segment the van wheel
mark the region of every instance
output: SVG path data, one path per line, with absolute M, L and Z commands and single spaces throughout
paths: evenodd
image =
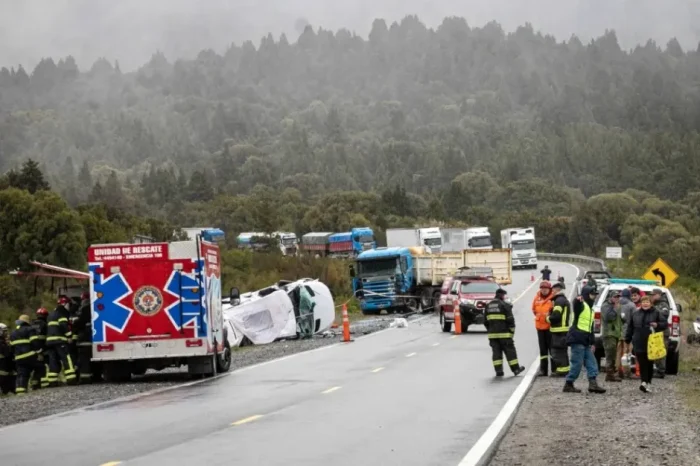
M 221 354 L 217 354 L 216 362 L 217 370 L 220 373 L 228 372 L 231 366 L 232 359 L 231 358 L 231 351 L 228 342 L 225 344 L 223 352 Z
M 447 322 L 445 321 L 443 312 L 441 312 L 440 315 L 440 322 L 442 327 L 442 331 L 446 333 L 447 333 L 451 332 L 452 328 L 452 324 L 451 322 Z
M 666 374 L 673 375 L 678 375 L 679 359 L 679 355 L 680 351 L 675 351 L 677 352 L 672 352 L 667 355 L 666 360 Z

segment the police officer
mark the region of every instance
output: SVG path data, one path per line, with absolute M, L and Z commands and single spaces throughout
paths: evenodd
M 65 381 L 69 384 L 73 384 L 77 382 L 75 371 L 75 366 L 71 357 L 68 343 L 72 338 L 72 334 L 69 322 L 69 317 L 70 299 L 62 295 L 58 301 L 58 305 L 55 310 L 50 313 L 48 320 L 48 326 L 46 344 L 47 349 L 49 353 L 49 368 L 48 379 L 51 386 L 57 385 L 59 373 L 63 369 Z
M 92 383 L 92 377 L 91 363 L 92 349 L 91 306 L 88 292 L 82 294 L 81 299 L 81 304 L 79 309 L 77 318 L 73 321 L 73 337 L 76 342 L 78 355 L 78 377 L 81 384 Z
M 15 384 L 13 351 L 9 341 L 9 334 L 8 327 L 4 324 L 0 322 L 0 396 L 4 396 L 15 393 Z
M 514 375 L 518 375 L 526 369 L 519 365 L 516 349 L 514 344 L 513 337 L 515 330 L 515 322 L 512 310 L 512 304 L 505 302 L 506 291 L 499 288 L 496 292 L 495 299 L 489 302 L 486 308 L 486 319 L 485 323 L 492 352 L 492 359 L 494 367 L 496 371 L 496 376 L 500 377 L 504 375 L 503 366 L 503 354 L 505 354 L 506 360 Z
M 48 312 L 43 306 L 36 311 L 36 319 L 32 322 L 37 338 L 37 347 L 41 350 L 39 354 L 37 354 L 37 365 L 30 383 L 33 388 L 47 388 L 49 385 L 48 374 L 48 356 L 46 352 L 47 324 Z
M 552 291 L 554 295 L 552 308 L 547 319 L 550 324 L 551 348 L 555 369 L 551 376 L 555 377 L 564 377 L 568 374 L 569 370 L 568 346 L 566 341 L 567 333 L 571 323 L 571 308 L 569 300 L 565 296 L 565 285 L 562 280 L 555 282 L 552 286 Z
M 37 368 L 37 351 L 41 351 L 38 346 L 38 339 L 35 331 L 31 324 L 29 316 L 22 314 L 16 322 L 16 329 L 11 333 L 10 340 L 14 353 L 14 357 L 17 375 L 15 391 L 17 395 L 22 395 L 27 393 L 31 374 Z

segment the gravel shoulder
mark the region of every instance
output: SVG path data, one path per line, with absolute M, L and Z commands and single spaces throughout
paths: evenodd
M 639 381 L 627 380 L 620 383 L 604 383 L 604 375 L 597 378 L 608 391 L 602 395 L 588 394 L 585 372 L 575 385 L 584 391 L 578 395 L 562 393 L 563 379 L 538 378 L 524 400 L 511 428 L 504 438 L 490 464 L 495 465 L 525 466 L 550 464 L 560 466 L 634 466 L 681 465 L 700 464 L 700 425 L 697 421 L 697 416 L 685 407 L 677 388 L 675 376 L 661 380 L 653 379 L 653 394 L 644 394 L 639 389 Z
M 14 396 L 0 398 L 0 426 L 5 426 L 26 421 L 145 392 L 178 385 L 190 381 L 186 368 L 180 369 L 173 368 L 158 372 L 150 372 L 140 377 L 134 377 L 131 383 L 113 384 L 102 383 L 89 385 L 69 386 L 36 391 L 20 397 Z M 234 350 L 232 354 L 232 367 L 234 372 L 238 369 L 293 354 L 337 343 L 342 341 L 342 327 L 331 330 L 324 335 L 318 335 L 311 339 L 278 341 L 267 345 L 242 347 Z M 351 335 L 355 338 L 388 328 L 394 320 L 394 316 L 379 316 L 352 322 L 351 327 Z M 417 315 L 406 317 L 409 322 L 422 317 Z

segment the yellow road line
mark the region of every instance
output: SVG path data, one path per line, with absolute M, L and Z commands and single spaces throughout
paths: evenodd
M 342 388 L 340 386 L 336 386 L 328 389 L 322 392 L 322 394 L 328 394 L 338 390 Z
M 233 426 L 237 426 L 248 423 L 254 421 L 263 417 L 263 415 L 254 415 L 237 421 L 232 423 L 231 425 Z
M 381 367 L 377 368 L 371 371 L 373 373 L 377 373 L 383 370 L 384 368 L 385 367 Z
M 111 461 L 113 462 L 108 462 L 101 465 L 99 466 L 116 466 L 122 463 L 121 461 Z
M 433 343 L 432 346 L 435 347 L 440 345 L 440 343 Z
M 410 353 L 406 355 L 407 359 L 409 357 L 411 357 L 417 354 L 416 352 L 412 352 L 414 353 Z
M 453 339 L 457 337 L 459 335 L 453 335 L 449 338 L 452 339 Z

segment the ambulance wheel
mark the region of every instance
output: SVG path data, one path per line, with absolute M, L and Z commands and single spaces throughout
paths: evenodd
M 228 372 L 231 366 L 231 351 L 228 342 L 225 344 L 223 352 L 221 354 L 217 354 L 216 361 L 217 372 L 220 373 Z
M 131 369 L 128 363 L 119 361 L 115 362 L 104 362 L 103 369 L 103 376 L 106 382 L 111 383 L 128 382 L 131 378 Z

